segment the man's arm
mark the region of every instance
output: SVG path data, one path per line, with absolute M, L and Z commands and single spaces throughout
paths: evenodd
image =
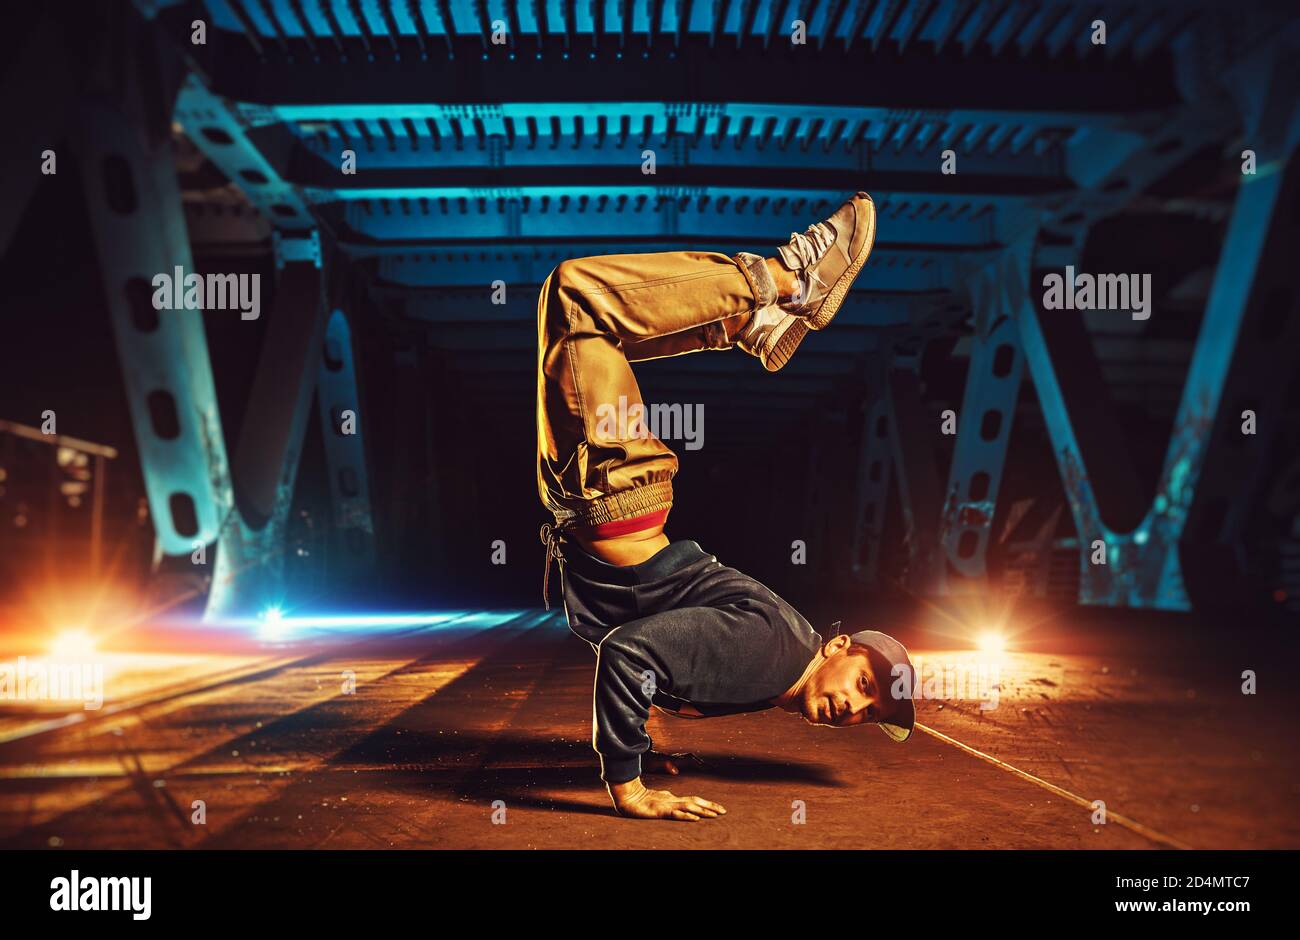
M 701 701 L 744 702 L 768 700 L 788 687 L 789 662 L 800 659 L 780 652 L 791 639 L 780 605 L 746 597 L 738 604 L 721 607 L 681 608 L 630 622 L 610 632 L 598 645 L 594 703 L 594 746 L 601 759 L 602 777 L 618 810 L 625 815 L 653 818 L 695 819 L 720 815 L 725 809 L 699 797 L 677 797 L 669 792 L 646 788 L 641 781 L 641 757 L 651 746 L 645 727 L 653 697 L 658 689 Z
M 602 777 L 615 807 L 621 815 L 639 818 L 659 818 L 694 821 L 726 814 L 724 806 L 696 796 L 679 797 L 669 791 L 646 787 L 641 780 L 642 758 L 652 746 L 645 725 L 656 690 L 672 686 L 674 672 L 682 672 L 687 651 L 682 648 L 682 616 L 667 618 L 662 615 L 626 624 L 607 635 L 598 647 L 595 689 L 593 744 L 600 757 Z M 678 615 L 686 615 L 686 611 L 674 611 Z

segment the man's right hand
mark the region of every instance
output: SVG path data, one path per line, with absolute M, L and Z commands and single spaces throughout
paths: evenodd
M 645 787 L 639 778 L 620 784 L 610 784 L 608 788 L 615 807 L 619 814 L 627 817 L 692 821 L 724 815 L 727 811 L 719 804 L 695 796 L 679 797 L 666 790 L 656 790 Z

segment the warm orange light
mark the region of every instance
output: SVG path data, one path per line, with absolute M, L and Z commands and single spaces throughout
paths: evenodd
M 83 628 L 69 628 L 57 634 L 50 646 L 50 655 L 63 658 L 82 658 L 94 655 L 96 651 L 96 644 L 94 638 L 89 631 Z
M 1006 641 L 1004 636 L 998 632 L 989 630 L 980 634 L 977 639 L 977 646 L 982 652 L 990 654 L 996 654 L 1005 652 L 1006 648 Z

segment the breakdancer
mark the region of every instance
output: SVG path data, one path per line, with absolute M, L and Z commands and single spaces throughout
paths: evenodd
M 760 582 L 721 564 L 692 540 L 669 541 L 665 531 L 678 459 L 642 422 L 612 428 L 607 415 L 643 413 L 644 407 L 630 362 L 737 346 L 774 373 L 786 364 L 808 332 L 829 326 L 873 246 L 877 216 L 870 196 L 859 191 L 827 219 L 795 234 L 770 257 L 689 251 L 589 257 L 561 262 L 542 286 L 538 310 L 538 479 L 540 498 L 556 520 L 541 529 L 547 555 L 543 589 L 548 606 L 551 561 L 558 561 L 568 625 L 596 651 L 593 743 L 613 806 L 624 816 L 697 821 L 726 813 L 719 803 L 644 786 L 642 771 L 678 772 L 675 761 L 653 751 L 645 726 L 651 705 L 683 716 L 708 717 L 777 707 L 801 715 L 810 723 L 842 727 L 875 722 L 894 740 L 905 741 L 913 730 L 912 667 L 905 648 L 888 635 L 871 630 L 822 638 L 797 611 Z

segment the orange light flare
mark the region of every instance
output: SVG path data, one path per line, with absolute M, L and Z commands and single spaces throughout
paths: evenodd
M 104 581 L 63 579 L 29 586 L 24 595 L 4 607 L 0 623 L 0 660 L 8 661 L 20 656 L 102 667 L 106 676 L 130 670 L 141 655 L 127 649 L 134 637 L 131 630 L 139 624 L 140 600 L 134 592 Z
M 943 650 L 958 656 L 976 655 L 987 661 L 1006 661 L 1020 653 L 1043 652 L 1057 644 L 1061 638 L 1059 622 L 1053 629 L 1057 614 L 1044 606 L 1018 604 L 1016 597 L 992 591 L 932 599 L 912 595 L 923 608 L 921 626 L 925 636 L 923 643 L 933 651 Z
M 74 626 L 63 630 L 55 635 L 49 645 L 49 654 L 58 659 L 72 659 L 85 660 L 94 657 L 98 651 L 94 635 L 87 628 L 80 626 Z
M 246 662 L 239 653 L 214 642 L 211 632 L 191 637 L 168 622 L 159 621 L 142 595 L 132 589 L 97 581 L 64 581 L 29 587 L 23 596 L 0 608 L 0 664 L 14 664 L 23 657 L 29 666 L 62 664 L 81 670 L 82 681 L 91 681 L 104 702 L 115 702 L 152 691 L 183 678 L 193 677 Z M 85 707 L 83 700 L 54 697 L 39 706 L 41 712 L 79 711 Z M 6 710 L 0 702 L 0 719 Z

